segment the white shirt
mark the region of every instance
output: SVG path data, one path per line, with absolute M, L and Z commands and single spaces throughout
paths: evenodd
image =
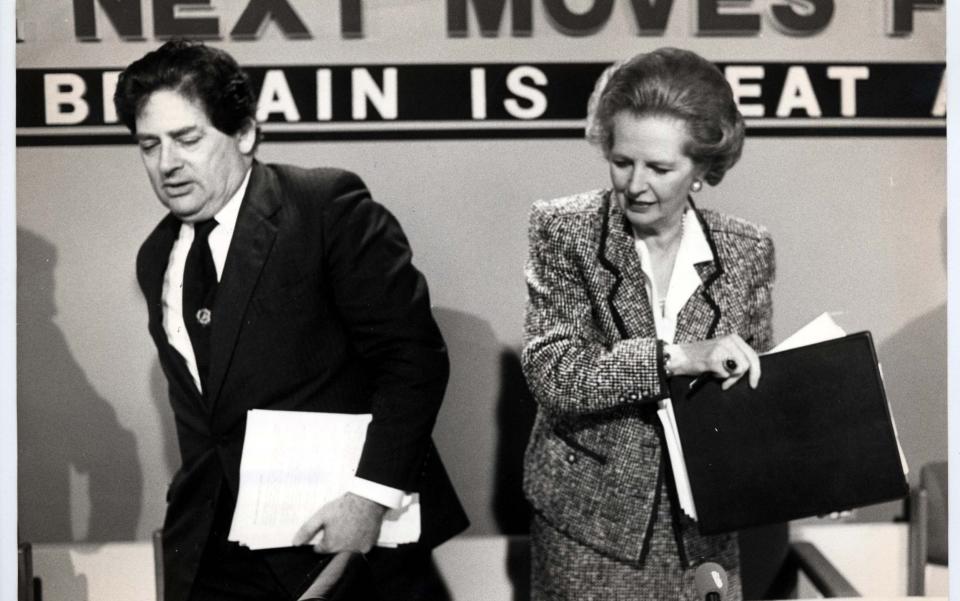
M 162 307 L 163 325 L 169 342 L 184 358 L 191 375 L 198 390 L 202 390 L 199 374 L 191 342 L 183 319 L 182 300 L 183 281 L 186 259 L 194 239 L 194 224 L 183 222 L 180 227 L 179 234 L 172 247 L 163 283 L 162 294 Z M 248 185 L 251 171 L 248 170 L 238 190 L 214 217 L 218 224 L 209 234 L 208 242 L 216 269 L 218 282 L 222 276 L 227 254 L 235 227 L 242 199 Z
M 659 339 L 672 344 L 675 335 L 678 314 L 689 299 L 702 283 L 695 267 L 697 263 L 713 260 L 713 254 L 699 221 L 694 211 L 688 210 L 684 213 L 682 236 L 667 290 L 664 294 L 657 290 L 650 255 L 645 243 L 639 238 L 635 239 L 635 245 L 645 277 L 645 288 L 653 309 L 655 330 Z M 697 517 L 671 401 L 666 399 L 659 402 L 658 416 L 663 426 L 679 502 L 683 511 L 693 519 Z
M 183 356 L 197 389 L 202 390 L 196 359 L 183 317 L 182 302 L 183 279 L 186 260 L 194 238 L 194 224 L 183 222 L 180 228 L 178 237 L 172 246 L 164 278 L 161 298 L 163 325 L 169 344 Z M 250 178 L 251 170 L 248 170 L 239 188 L 214 217 L 218 224 L 209 235 L 208 241 L 219 281 L 222 276 L 224 267 L 240 209 Z M 390 508 L 399 508 L 404 495 L 404 491 L 354 476 L 349 491 Z
M 656 331 L 658 338 L 672 344 L 675 334 L 678 314 L 692 295 L 702 283 L 695 266 L 698 262 L 713 261 L 713 254 L 696 214 L 693 210 L 686 210 L 683 219 L 683 233 L 668 286 L 664 294 L 656 288 L 651 259 L 645 243 L 639 238 L 635 238 L 635 246 L 640 259 L 642 269 L 646 277 L 645 285 L 647 294 L 652 304 Z

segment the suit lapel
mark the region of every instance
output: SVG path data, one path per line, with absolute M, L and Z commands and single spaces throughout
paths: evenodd
M 174 215 L 168 214 L 161 222 L 147 241 L 142 254 L 143 262 L 139 267 L 141 280 L 148 310 L 148 328 L 154 340 L 162 366 L 172 379 L 176 380 L 182 390 L 192 392 L 195 403 L 199 403 L 201 396 L 182 356 L 169 343 L 163 326 L 162 289 L 172 247 L 179 234 L 181 223 Z M 188 406 L 177 412 L 181 416 L 189 415 L 196 411 L 196 406 Z M 174 402 L 181 400 L 175 397 Z
M 652 305 L 646 294 L 645 278 L 635 247 L 634 238 L 629 229 L 629 224 L 619 205 L 612 197 L 612 192 L 605 196 L 606 205 L 600 239 L 599 260 L 602 267 L 612 275 L 606 295 L 609 310 L 622 338 L 643 337 L 656 337 L 656 332 L 652 312 Z M 713 260 L 699 263 L 695 267 L 703 283 L 690 298 L 679 315 L 675 336 L 676 341 L 704 340 L 715 336 L 721 312 L 712 288 L 724 271 L 711 230 L 703 216 L 690 199 L 691 207 L 699 221 L 713 256 Z M 707 320 L 703 319 L 704 313 L 713 316 Z
M 690 198 L 689 202 L 699 222 L 712 254 L 714 260 L 697 263 L 695 267 L 703 284 L 692 295 L 678 315 L 675 337 L 675 342 L 682 342 L 711 339 L 715 337 L 721 314 L 721 310 L 713 287 L 724 271 L 711 230 L 702 214 Z M 710 315 L 711 319 L 704 319 L 703 315 Z
M 208 410 L 212 413 L 216 405 L 250 298 L 275 239 L 277 228 L 274 220 L 280 205 L 279 189 L 274 175 L 259 163 L 255 162 L 248 187 L 240 209 L 217 294 L 214 323 L 211 332 L 210 367 L 208 375 Z
M 141 271 L 141 280 L 148 307 L 148 314 L 151 331 L 158 326 L 162 331 L 162 292 L 163 282 L 173 244 L 177 237 L 181 223 L 178 219 L 171 214 L 167 214 L 148 239 L 142 254 L 143 263 L 139 267 Z
M 603 215 L 599 253 L 599 264 L 611 274 L 610 285 L 606 293 L 607 304 L 621 338 L 652 337 L 656 335 L 650 301 L 646 295 L 645 278 L 626 217 L 610 192 L 606 194 L 604 201 L 606 205 Z

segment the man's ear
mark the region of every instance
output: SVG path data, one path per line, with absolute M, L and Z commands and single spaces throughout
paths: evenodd
M 241 153 L 245 155 L 252 155 L 256 145 L 258 132 L 256 121 L 250 118 L 246 123 L 244 128 L 237 132 L 236 136 Z

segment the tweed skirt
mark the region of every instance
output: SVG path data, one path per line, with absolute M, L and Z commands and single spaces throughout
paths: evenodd
M 605 555 L 565 534 L 540 514 L 535 514 L 531 524 L 531 601 L 699 601 L 694 582 L 696 564 L 684 569 L 681 564 L 671 521 L 670 505 L 665 486 L 650 541 L 650 551 L 643 566 L 627 563 Z M 742 594 L 736 545 L 726 550 L 717 550 L 717 556 L 705 558 L 719 563 L 727 569 L 729 586 L 724 601 L 741 601 Z M 696 531 L 696 524 L 688 518 L 682 518 L 681 529 Z

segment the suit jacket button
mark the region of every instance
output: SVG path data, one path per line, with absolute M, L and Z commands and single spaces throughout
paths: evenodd
M 570 464 L 574 464 L 576 462 L 577 458 L 575 454 L 573 453 L 569 453 L 566 457 L 566 461 Z

